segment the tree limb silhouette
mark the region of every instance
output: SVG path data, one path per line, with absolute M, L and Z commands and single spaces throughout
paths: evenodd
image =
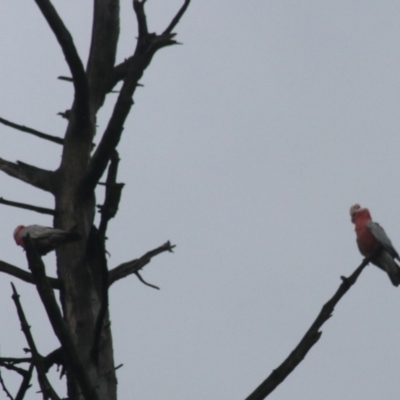
M 51 215 L 55 215 L 55 210 L 53 209 L 46 208 L 32 205 L 24 203 L 7 200 L 2 197 L 0 197 L 0 204 L 2 204 L 10 206 L 37 212 L 43 214 Z
M 25 163 L 18 161 L 15 163 L 0 158 L 0 170 L 12 177 L 16 178 L 44 191 L 53 192 L 53 172 L 35 167 Z
M 25 126 L 14 123 L 3 118 L 0 118 L 0 123 L 20 131 L 31 134 L 40 138 L 43 139 L 62 145 L 65 142 L 62 138 L 47 134 Z
M 0 260 L 0 271 L 15 277 L 19 279 L 28 283 L 34 284 L 35 282 L 33 277 L 32 274 L 22 269 L 12 265 Z M 48 277 L 47 278 L 50 284 L 53 289 L 60 289 L 61 287 L 60 281 L 56 278 Z
M 19 300 L 19 296 L 16 290 L 14 285 L 11 283 L 13 294 L 12 298 L 16 306 L 19 319 L 21 324 L 21 328 L 25 336 L 31 352 L 34 365 L 35 365 L 38 376 L 38 381 L 42 392 L 45 397 L 54 400 L 60 400 L 59 396 L 55 392 L 47 378 L 46 374 L 44 370 L 42 357 L 38 352 L 32 335 L 30 331 L 30 327 L 25 316 L 22 306 Z
M 335 307 L 340 300 L 355 283 L 363 270 L 369 263 L 376 253 L 364 259 L 358 268 L 354 271 L 352 275 L 347 278 L 342 276 L 342 282 L 336 292 L 328 302 L 324 304 L 321 311 L 309 329 L 299 343 L 282 364 L 271 373 L 245 400 L 261 400 L 267 397 L 297 366 L 304 358 L 308 352 L 320 338 L 323 333 L 318 329 L 331 317 Z
M 159 254 L 167 251 L 172 253 L 175 246 L 168 241 L 166 243 L 159 247 L 148 252 L 138 259 L 135 259 L 125 263 L 121 264 L 109 271 L 109 287 L 115 282 L 132 274 L 135 274 L 146 265 L 150 262 L 153 257 Z
M 34 0 L 48 23 L 61 47 L 72 75 L 75 92 L 75 100 L 74 104 L 77 111 L 79 110 L 81 122 L 85 124 L 89 119 L 89 90 L 87 78 L 84 66 L 79 56 L 72 37 L 50 0 Z

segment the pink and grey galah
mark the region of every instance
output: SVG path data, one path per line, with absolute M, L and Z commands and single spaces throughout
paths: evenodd
M 79 233 L 72 230 L 68 231 L 37 225 L 26 226 L 20 225 L 14 230 L 14 238 L 17 245 L 24 247 L 24 239 L 29 233 L 32 242 L 40 255 L 45 255 L 58 247 L 71 242 L 76 241 L 81 239 L 81 235 Z
M 400 284 L 400 268 L 395 259 L 400 260 L 399 255 L 383 228 L 377 223 L 372 220 L 369 210 L 367 208 L 363 208 L 358 204 L 353 205 L 350 209 L 351 220 L 355 225 L 356 238 L 358 247 L 362 255 L 366 257 L 370 256 L 377 252 L 371 261 L 375 265 L 385 271 L 388 275 L 393 285 L 398 287 Z

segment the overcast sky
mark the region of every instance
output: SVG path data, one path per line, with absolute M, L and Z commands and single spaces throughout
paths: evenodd
M 194 0 L 176 31 L 183 45 L 160 50 L 142 79 L 119 149 L 121 158 L 119 181 L 126 183 L 118 217 L 109 224 L 109 267 L 137 257 L 169 240 L 177 246 L 175 253 L 158 255 L 141 273 L 146 280 L 161 287 L 161 292 L 148 288 L 132 276 L 114 285 L 109 292 L 116 365 L 124 364 L 118 371 L 119 399 L 201 400 L 208 399 L 243 399 L 286 358 L 340 284 L 340 275 L 350 275 L 361 262 L 348 209 L 357 202 L 369 207 L 375 220 L 383 226 L 395 245 L 400 249 L 400 45 L 400 5 L 398 1 L 254 0 Z M 386 274 L 370 265 L 338 306 L 331 320 L 324 327 L 321 339 L 287 380 L 269 398 L 277 400 L 298 399 L 319 400 L 398 399 L 400 364 L 400 288 L 393 288 Z M 2 0 L 0 4 L 0 69 L 1 117 L 53 134 L 62 136 L 67 123 L 55 114 L 71 107 L 72 85 L 55 78 L 70 74 L 60 49 L 34 2 Z M 42 355 L 58 347 L 34 287 L 5 275 L 0 275 L 0 356 L 23 356 L 22 348 L 27 346 L 11 298 L 10 280 L 15 282 Z M 59 167 L 61 147 L 0 126 L 0 157 L 13 161 L 21 160 L 50 170 Z M 50 217 L 0 205 L 2 260 L 26 269 L 25 253 L 13 243 L 12 232 L 17 224 L 52 224 Z M 81 56 L 86 60 L 89 46 L 92 2 L 79 0 L 56 1 L 55 5 L 71 31 Z M 0 197 L 47 207 L 54 205 L 51 196 L 0 174 Z M 149 28 L 160 33 L 183 2 L 178 0 L 147 0 Z M 122 0 L 122 22 L 118 61 L 132 54 L 137 32 L 131 1 Z M 99 134 L 103 130 L 116 96 L 110 95 L 99 117 Z M 55 274 L 54 255 L 45 256 L 49 276 Z M 10 383 L 14 378 L 4 373 Z

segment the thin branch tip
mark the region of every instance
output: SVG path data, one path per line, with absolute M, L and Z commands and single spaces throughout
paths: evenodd
M 134 273 L 143 284 L 150 287 L 155 289 L 160 290 L 160 287 L 157 286 L 149 283 L 145 281 L 138 271 Z
M 29 204 L 23 203 L 7 200 L 2 197 L 0 197 L 0 204 L 4 204 L 5 205 L 14 207 L 28 210 L 33 211 L 44 214 L 53 215 L 53 217 L 56 213 L 54 209 L 50 209 L 43 207 L 36 206 Z

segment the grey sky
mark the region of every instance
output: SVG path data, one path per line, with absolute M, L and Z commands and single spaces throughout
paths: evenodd
M 145 287 L 133 276 L 112 287 L 110 297 L 116 364 L 125 364 L 118 372 L 120 399 L 243 399 L 286 358 L 340 283 L 340 275 L 349 275 L 361 262 L 347 209 L 356 202 L 369 207 L 375 220 L 381 223 L 399 250 L 400 246 L 399 160 L 400 42 L 399 2 L 391 1 L 281 1 L 194 0 L 177 30 L 180 45 L 159 52 L 142 80 L 120 147 L 120 181 L 126 183 L 119 214 L 110 224 L 108 245 L 110 267 L 136 257 L 168 240 L 178 245 L 175 254 L 160 255 L 142 272 L 145 279 L 162 287 L 160 292 Z M 323 331 L 322 339 L 294 372 L 269 398 L 274 399 L 398 399 L 400 348 L 400 291 L 392 286 L 386 274 L 372 266 L 365 270 L 356 285 L 343 299 Z M 1 34 L 0 86 L 2 102 L 0 116 L 54 134 L 63 134 L 66 122 L 55 115 L 71 106 L 72 86 L 55 78 L 69 73 L 61 52 L 33 1 L 5 1 L 0 2 Z M 0 126 L 1 157 L 31 163 L 51 170 L 59 166 L 60 147 Z M 2 357 L 14 355 L 26 346 L 11 300 L 10 276 L 0 275 L 0 341 Z M 1 206 L 1 259 L 25 268 L 24 253 L 12 243 L 12 231 L 19 223 L 51 224 L 51 218 Z M 73 34 L 81 56 L 86 58 L 90 36 L 91 1 L 53 1 Z M 57 347 L 34 288 L 12 279 L 17 285 L 40 350 L 44 354 Z M 52 197 L 0 174 L 1 197 L 51 207 Z M 160 32 L 182 1 L 148 0 L 149 27 Z M 133 51 L 136 28 L 130 1 L 124 1 L 119 62 Z M 101 133 L 115 99 L 110 95 L 98 122 Z M 46 256 L 48 273 L 54 273 L 54 257 Z

